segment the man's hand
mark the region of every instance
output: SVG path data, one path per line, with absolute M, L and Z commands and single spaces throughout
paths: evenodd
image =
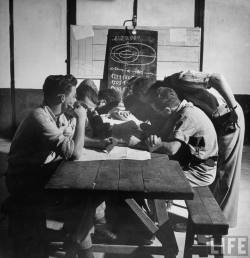
M 113 146 L 117 145 L 117 140 L 115 138 L 112 137 L 106 138 L 102 140 L 101 139 L 102 147 L 105 148 L 110 145 L 115 145 Z
M 156 135 L 150 135 L 146 140 L 145 142 L 149 149 L 151 151 L 155 150 L 161 147 L 162 146 L 162 142 L 161 138 Z
M 106 145 L 105 146 L 105 150 L 108 152 L 110 152 L 114 147 L 115 146 L 119 143 L 118 142 L 115 138 L 111 137 L 107 138 L 103 140 Z
M 77 106 L 73 109 L 73 113 L 76 118 L 80 120 L 81 118 L 81 120 L 85 120 L 87 116 L 87 110 L 80 105 L 78 106 Z

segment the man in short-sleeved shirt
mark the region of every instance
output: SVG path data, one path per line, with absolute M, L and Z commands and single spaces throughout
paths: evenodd
M 196 107 L 191 103 L 184 100 L 181 103 L 174 90 L 166 87 L 161 87 L 150 92 L 150 99 L 152 106 L 161 118 L 161 119 L 165 119 L 166 123 L 156 135 L 151 135 L 147 140 L 147 144 L 155 149 L 160 147 L 166 150 L 168 154 L 174 158 L 179 160 L 183 168 L 185 174 L 192 186 L 202 186 L 209 185 L 214 181 L 216 174 L 216 163 L 218 152 L 217 136 L 213 124 L 203 111 Z
M 189 180 L 193 186 L 209 185 L 214 181 L 216 174 L 216 160 L 218 153 L 217 137 L 213 126 L 210 120 L 200 109 L 196 107 L 191 103 L 183 100 L 178 107 L 176 111 L 180 116 L 176 123 L 175 127 L 173 129 L 172 135 L 167 139 L 172 140 L 177 140 L 184 144 L 186 144 L 190 153 L 188 154 L 184 154 L 185 161 L 184 168 L 184 172 Z

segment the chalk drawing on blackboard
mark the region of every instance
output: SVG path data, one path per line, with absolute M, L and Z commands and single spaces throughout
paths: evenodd
M 110 56 L 112 60 L 118 63 L 129 65 L 148 65 L 154 62 L 156 58 L 156 51 L 150 46 L 146 44 L 140 43 L 127 43 L 125 44 L 121 44 L 117 45 L 111 49 Z
M 111 66 L 110 71 L 117 71 L 125 73 L 130 73 L 134 75 L 132 76 L 135 76 L 139 74 L 143 74 L 144 73 L 145 75 L 152 76 L 155 74 L 151 72 L 145 72 L 138 70 L 140 69 L 132 70 L 128 69 L 124 69 L 116 67 L 112 67 Z

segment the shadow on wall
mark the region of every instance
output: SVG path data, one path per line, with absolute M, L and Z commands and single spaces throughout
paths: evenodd
M 38 106 L 42 103 L 43 97 L 43 93 L 41 89 L 16 89 L 16 117 L 17 125 L 21 122 L 24 117 L 29 113 L 29 111 Z M 12 115 L 11 100 L 10 89 L 0 89 L 0 132 L 1 136 L 9 138 L 11 138 L 14 132 L 15 128 L 12 127 Z
M 7 152 L 4 152 L 0 151 L 0 208 L 2 203 L 7 197 L 8 195 L 8 192 L 5 183 L 5 173 L 7 169 L 7 162 L 8 154 L 8 150 L 5 151 Z

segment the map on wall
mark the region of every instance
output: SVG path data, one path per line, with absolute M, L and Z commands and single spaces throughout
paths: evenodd
M 132 30 L 118 29 L 109 29 L 108 34 L 108 38 L 106 58 L 107 70 L 107 84 L 108 88 L 115 88 L 122 89 L 126 86 L 126 81 L 133 77 L 137 77 L 144 76 L 142 77 L 152 78 L 156 79 L 157 67 L 157 49 L 158 33 L 157 31 L 141 30 L 137 30 L 135 35 L 132 34 Z

